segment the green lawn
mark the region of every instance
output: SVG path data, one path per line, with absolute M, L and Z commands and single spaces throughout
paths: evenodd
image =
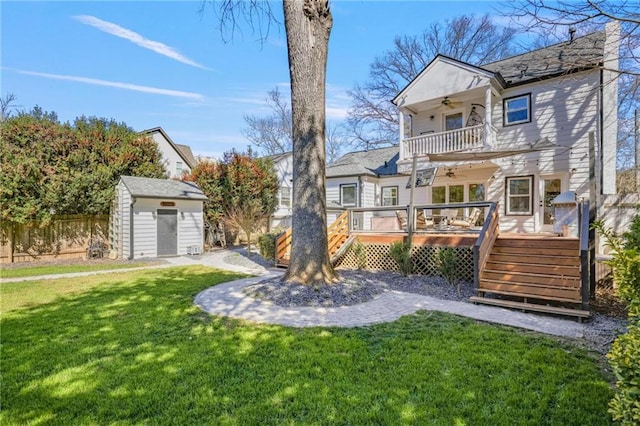
M 417 313 L 392 323 L 353 329 L 325 328 L 300 329 L 248 323 L 206 315 L 191 303 L 200 290 L 237 276 L 203 267 L 188 267 L 122 273 L 78 279 L 1 285 L 1 424 L 212 424 L 231 425 L 330 424 L 541 425 L 608 425 L 607 402 L 613 393 L 598 366 L 599 359 L 583 350 L 550 339 L 440 313 Z
M 98 264 L 82 264 L 60 265 L 45 265 L 26 267 L 14 268 L 10 269 L 6 268 L 0 269 L 0 278 L 17 278 L 58 274 L 107 270 L 126 269 L 147 266 L 153 266 L 155 263 L 145 262 L 124 263 L 110 262 Z

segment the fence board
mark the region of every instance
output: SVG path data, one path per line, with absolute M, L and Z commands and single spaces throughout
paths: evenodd
M 0 263 L 24 262 L 59 259 L 82 258 L 86 257 L 86 250 L 92 240 L 108 243 L 108 216 L 97 216 L 70 215 L 55 217 L 48 225 L 42 226 L 38 221 L 26 224 L 4 223 L 0 235 Z

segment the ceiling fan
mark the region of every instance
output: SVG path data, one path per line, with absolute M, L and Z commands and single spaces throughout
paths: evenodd
M 462 102 L 457 102 L 453 101 L 447 96 L 446 96 L 442 99 L 441 104 L 443 106 L 452 109 L 458 106 L 458 105 L 462 105 Z
M 463 175 L 459 175 L 454 172 L 452 168 L 448 168 L 445 174 L 445 176 L 448 178 L 452 178 L 454 179 L 460 177 L 464 177 Z

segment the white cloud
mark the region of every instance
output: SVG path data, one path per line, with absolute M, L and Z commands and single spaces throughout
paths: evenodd
M 203 100 L 204 96 L 198 93 L 166 89 L 158 88 L 127 83 L 109 81 L 85 77 L 67 75 L 63 75 L 21 70 L 12 70 L 21 74 L 41 77 L 60 80 L 72 81 L 102 86 L 113 87 L 128 90 L 170 96 L 174 97 L 194 99 L 199 100 Z
M 175 49 L 160 42 L 151 40 L 135 32 L 110 22 L 102 20 L 93 16 L 87 15 L 80 15 L 72 17 L 77 21 L 95 28 L 106 33 L 122 38 L 142 47 L 185 64 L 207 70 L 211 70 L 185 56 Z

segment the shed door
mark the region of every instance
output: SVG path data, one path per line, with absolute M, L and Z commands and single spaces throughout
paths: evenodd
M 157 255 L 160 256 L 177 255 L 177 210 L 157 209 Z

